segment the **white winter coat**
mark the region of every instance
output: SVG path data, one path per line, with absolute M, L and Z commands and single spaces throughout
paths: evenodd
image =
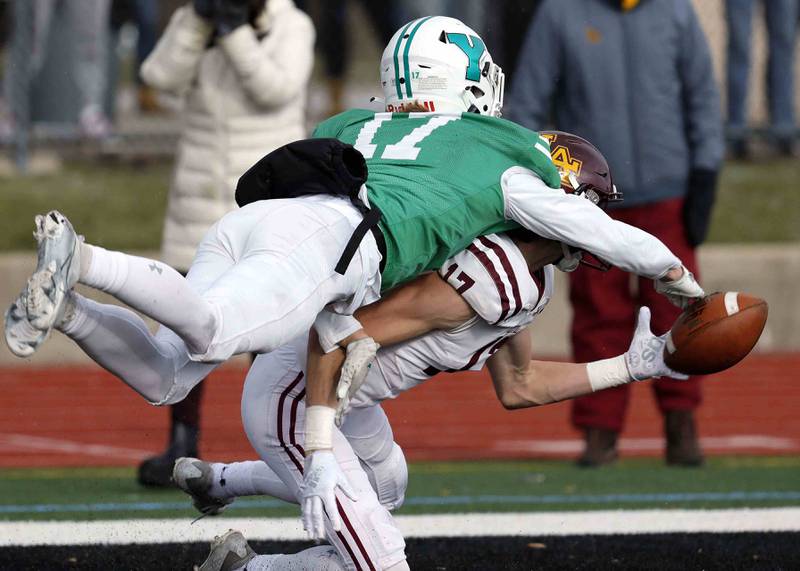
M 177 152 L 176 165 L 169 195 L 162 246 L 162 260 L 180 270 L 189 269 L 197 246 L 210 226 L 228 211 L 235 208 L 234 193 L 238 178 L 262 156 L 281 145 L 304 137 L 304 117 L 307 85 L 313 64 L 314 29 L 310 19 L 289 0 L 268 0 L 265 9 L 257 19 L 255 26 L 244 25 L 209 45 L 212 32 L 211 24 L 198 16 L 190 5 L 177 9 L 154 50 L 143 64 L 141 71 L 144 81 L 155 88 L 185 95 L 184 123 Z

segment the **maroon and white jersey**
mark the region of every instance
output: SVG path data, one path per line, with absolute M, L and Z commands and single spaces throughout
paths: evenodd
M 554 268 L 547 266 L 532 276 L 522 254 L 510 238 L 494 234 L 477 238 L 463 251 L 446 261 L 439 273 L 468 302 L 477 315 L 453 330 L 435 331 L 408 342 L 381 349 L 367 379 L 353 401 L 353 406 L 367 406 L 397 395 L 427 380 L 438 373 L 481 369 L 487 360 L 506 340 L 526 327 L 544 308 L 552 295 Z

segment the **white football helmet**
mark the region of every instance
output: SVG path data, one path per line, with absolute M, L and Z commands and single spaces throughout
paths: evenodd
M 381 61 L 381 79 L 387 112 L 406 112 L 412 103 L 424 106 L 425 110 L 455 113 L 470 112 L 500 117 L 504 93 L 504 75 L 500 67 L 494 63 L 482 40 L 476 32 L 457 19 L 439 16 L 416 19 L 407 24 L 395 33 L 383 53 Z

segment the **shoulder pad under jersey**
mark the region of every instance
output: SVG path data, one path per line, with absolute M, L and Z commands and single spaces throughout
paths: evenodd
M 537 304 L 539 297 L 538 289 L 528 270 L 527 265 L 521 253 L 512 240 L 504 235 L 493 234 L 477 238 L 466 249 L 447 260 L 440 270 L 440 274 L 469 304 L 482 319 L 491 324 L 502 326 L 511 321 L 521 313 Z

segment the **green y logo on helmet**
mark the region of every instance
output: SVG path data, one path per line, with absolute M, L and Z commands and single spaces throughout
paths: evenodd
M 473 81 L 480 81 L 480 70 L 479 61 L 485 50 L 485 45 L 479 37 L 475 36 L 470 36 L 460 33 L 448 33 L 446 35 L 448 42 L 453 44 L 460 48 L 469 59 L 469 63 L 466 73 L 466 79 Z

